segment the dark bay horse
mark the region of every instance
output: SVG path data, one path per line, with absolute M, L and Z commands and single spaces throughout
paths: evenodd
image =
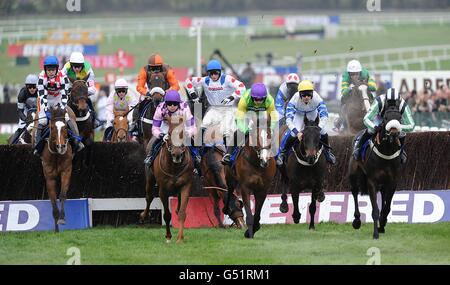
M 68 105 L 74 113 L 76 117 L 76 121 L 81 138 L 82 142 L 85 146 L 89 146 L 93 144 L 94 140 L 94 123 L 91 116 L 88 103 L 88 88 L 84 80 L 76 80 L 72 82 L 72 87 L 71 92 L 69 98 Z
M 216 218 L 218 222 L 219 227 L 223 228 L 224 226 L 221 217 L 219 205 L 220 200 L 224 201 L 224 206 L 223 210 L 224 214 L 229 215 L 238 228 L 242 228 L 245 226 L 243 219 L 242 206 L 233 193 L 228 204 L 230 206 L 226 209 L 225 206 L 229 193 L 226 185 L 225 168 L 222 164 L 221 160 L 225 151 L 221 146 L 212 146 L 210 147 L 204 147 L 205 151 L 202 159 L 201 166 L 204 179 L 203 180 L 203 188 L 207 190 L 209 195 L 213 202 L 214 212 Z
M 177 243 L 183 242 L 184 236 L 184 224 L 186 216 L 186 210 L 191 190 L 193 186 L 193 172 L 194 168 L 192 158 L 187 146 L 180 142 L 184 139 L 184 132 L 180 132 L 184 127 L 184 119 L 179 117 L 172 117 L 169 121 L 169 137 L 164 143 L 151 168 L 146 167 L 145 171 L 146 179 L 146 209 L 139 215 L 142 221 L 149 215 L 149 208 L 153 198 L 152 190 L 156 182 L 159 187 L 159 196 L 162 202 L 164 209 L 164 219 L 166 226 L 166 241 L 170 243 L 172 236 L 170 229 L 171 215 L 169 205 L 169 196 L 178 195 L 178 202 L 177 211 L 180 227 L 177 238 Z
M 127 111 L 114 111 L 113 132 L 111 142 L 129 142 L 128 127 Z
M 153 93 L 152 98 L 146 98 L 145 101 L 141 102 L 137 108 L 137 113 L 139 114 L 139 118 L 135 119 L 137 120 L 136 124 L 139 124 L 140 132 L 138 136 L 138 142 L 144 146 L 144 150 L 146 148 L 152 136 L 152 131 L 151 131 L 153 123 L 153 117 L 157 107 L 159 103 L 163 101 L 164 97 L 161 93 Z
M 260 215 L 266 196 L 276 172 L 276 164 L 271 149 L 272 141 L 270 127 L 270 120 L 262 126 L 257 126 L 256 131 L 256 145 L 250 136 L 250 146 L 244 146 L 236 159 L 235 172 L 228 166 L 226 171 L 228 188 L 230 192 L 229 198 L 237 185 L 236 190 L 241 193 L 246 213 L 246 219 L 247 229 L 244 235 L 247 238 L 253 238 L 255 233 L 260 229 Z M 255 200 L 255 214 L 253 215 L 250 205 L 250 193 L 253 192 Z M 230 202 L 228 198 L 227 204 Z M 226 209 L 229 206 L 225 205 Z
M 59 107 L 51 107 L 51 118 L 49 121 L 50 134 L 44 145 L 43 151 L 41 155 L 42 164 L 48 195 L 52 205 L 55 225 L 55 232 L 59 232 L 59 225 L 65 224 L 65 218 L 64 205 L 69 188 L 72 170 L 72 161 L 73 155 L 71 146 L 68 142 L 68 128 L 65 121 L 66 110 Z M 60 187 L 60 192 L 59 197 L 61 206 L 61 210 L 58 209 L 57 202 L 57 191 Z
M 357 161 L 351 156 L 348 173 L 355 206 L 354 219 L 352 225 L 354 229 L 359 229 L 361 225 L 360 215 L 358 203 L 358 193 L 365 194 L 369 194 L 372 206 L 373 232 L 373 239 L 379 239 L 379 233 L 384 233 L 387 221 L 387 217 L 390 212 L 391 202 L 397 187 L 397 182 L 399 178 L 400 164 L 400 143 L 399 139 L 401 114 L 396 106 L 391 107 L 387 107 L 383 117 L 382 128 L 369 141 L 369 145 L 362 154 L 363 159 Z M 381 217 L 377 201 L 377 192 L 381 193 L 382 202 L 381 209 Z M 388 130 L 385 129 L 388 125 Z
M 357 81 L 359 82 L 354 82 L 354 86 L 351 91 L 349 96 L 343 108 L 343 112 L 345 121 L 345 125 L 347 126 L 346 132 L 350 135 L 354 135 L 366 127 L 363 125 L 363 119 L 370 106 L 369 98 L 367 94 L 367 82 L 361 82 Z M 359 90 L 359 86 L 365 86 L 365 92 Z
M 322 154 L 323 148 L 329 146 L 324 146 L 320 139 L 319 116 L 316 117 L 315 121 L 309 121 L 305 115 L 304 120 L 305 127 L 304 127 L 302 140 L 294 146 L 292 153 L 288 157 L 286 168 L 281 170 L 283 177 L 287 183 L 291 194 L 294 208 L 293 215 L 292 215 L 294 223 L 298 224 L 301 216 L 299 209 L 299 193 L 307 190 L 311 190 L 311 202 L 309 207 L 310 219 L 309 229 L 315 229 L 314 221 L 316 209 L 316 201 L 322 202 L 325 198 L 323 191 L 323 185 L 327 169 L 325 157 Z M 282 196 L 283 203 L 287 205 L 287 197 L 284 192 Z

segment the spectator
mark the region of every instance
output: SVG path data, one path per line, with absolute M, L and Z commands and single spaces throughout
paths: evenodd
M 247 64 L 246 68 L 242 72 L 240 77 L 246 88 L 250 88 L 252 85 L 256 77 L 256 73 L 252 66 L 251 67 L 251 62 L 247 62 L 246 64 Z
M 387 89 L 386 88 L 385 84 L 381 79 L 380 74 L 376 74 L 375 77 L 375 82 L 377 86 L 376 96 L 379 96 L 385 94 Z
M 8 84 L 9 83 L 5 83 L 4 87 L 3 85 L 4 102 L 4 103 L 8 103 L 10 102 L 10 98 L 9 94 L 10 88 Z

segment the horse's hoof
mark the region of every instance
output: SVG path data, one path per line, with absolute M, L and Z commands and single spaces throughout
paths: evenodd
M 65 219 L 59 219 L 57 222 L 58 225 L 65 225 L 66 223 Z
M 281 213 L 287 213 L 288 211 L 288 206 L 287 202 L 283 201 L 280 205 L 279 209 Z
M 314 225 L 310 225 L 309 228 L 309 230 L 315 230 L 315 226 Z
M 247 229 L 245 233 L 244 234 L 245 238 L 253 238 L 253 233 L 252 235 L 248 229 Z
M 183 244 L 184 242 L 184 240 L 182 239 L 178 239 L 176 242 L 176 244 Z
M 379 227 L 378 230 L 379 233 L 383 233 L 384 235 L 385 231 L 385 228 L 383 227 L 384 228 Z
M 373 239 L 377 240 L 379 238 L 379 234 L 378 233 L 374 233 L 373 235 Z
M 321 191 L 320 191 L 317 196 L 317 199 L 316 200 L 320 203 L 324 201 L 325 199 L 325 194 Z
M 171 243 L 171 239 L 166 239 L 166 243 Z
M 300 220 L 301 216 L 301 214 L 300 214 L 297 216 L 293 215 L 292 218 L 293 216 L 293 220 L 295 224 L 298 224 Z
M 352 223 L 353 228 L 355 229 L 359 229 L 361 226 L 361 220 L 357 220 L 355 219 Z

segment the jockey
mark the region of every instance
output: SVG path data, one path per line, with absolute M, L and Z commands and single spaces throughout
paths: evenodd
M 66 108 L 68 97 L 67 95 L 68 91 L 68 79 L 62 72 L 58 70 L 59 66 L 58 59 L 54 56 L 47 56 L 44 61 L 44 70 L 39 75 L 37 87 L 40 101 L 39 104 L 39 124 L 36 133 L 34 155 L 40 155 L 41 149 L 41 141 L 42 131 L 48 123 L 48 119 L 50 119 L 50 107 L 60 104 L 62 108 Z M 69 128 L 74 135 L 75 139 L 72 140 L 76 153 L 84 148 L 83 143 L 77 139 L 79 135 L 78 129 L 76 123 L 70 118 L 68 113 L 66 113 L 66 121 Z
M 36 107 L 36 105 L 32 106 L 28 105 L 31 100 L 37 100 L 37 89 L 38 77 L 34 74 L 29 74 L 25 80 L 25 85 L 20 91 L 18 95 L 17 104 L 17 112 L 19 119 L 18 128 L 11 139 L 11 142 L 14 142 L 23 132 L 29 122 L 26 122 L 27 117 L 27 113 L 30 108 Z
M 276 111 L 277 109 L 279 116 L 280 114 L 280 118 L 284 116 L 287 103 L 298 90 L 297 91 L 299 82 L 300 84 L 300 79 L 298 74 L 294 73 L 290 73 L 287 77 L 286 81 L 281 84 L 277 93 L 275 101 Z
M 141 68 L 138 75 L 136 89 L 141 96 L 140 101 L 147 99 L 145 103 L 141 104 L 133 110 L 133 123 L 130 130 L 136 137 L 138 135 L 137 124 L 138 118 L 144 107 L 152 101 L 152 89 L 156 87 L 162 88 L 163 91 L 174 90 L 179 91 L 180 87 L 173 70 L 169 65 L 164 63 L 163 58 L 158 54 L 152 54 L 148 60 L 148 64 Z
M 166 120 L 171 118 L 173 116 L 182 116 L 185 121 L 185 129 L 189 137 L 193 138 L 197 132 L 197 129 L 195 123 L 195 119 L 192 115 L 189 107 L 187 103 L 182 101 L 179 93 L 175 90 L 169 90 L 165 96 L 165 101 L 159 104 L 156 110 L 153 118 L 152 137 L 149 143 L 150 147 L 150 150 L 144 162 L 146 166 L 150 167 L 158 153 L 163 141 L 167 139 L 168 125 Z M 196 172 L 200 175 L 200 166 L 201 158 L 197 148 L 192 143 L 189 147 L 193 159 Z
M 269 94 L 268 94 L 266 86 L 262 83 L 254 83 L 250 89 L 246 91 L 240 100 L 238 105 L 238 109 L 236 114 L 237 130 L 234 134 L 234 141 L 238 142 L 236 146 L 228 146 L 226 155 L 222 158 L 222 163 L 226 165 L 232 165 L 236 155 L 237 155 L 239 148 L 245 144 L 245 136 L 249 133 L 250 129 L 246 121 L 246 115 L 249 110 L 257 113 L 262 112 L 267 112 L 267 115 L 270 116 L 271 126 L 272 131 L 278 123 L 278 114 L 276 111 L 273 97 Z M 242 141 L 236 141 L 239 139 Z
M 108 97 L 106 107 L 106 118 L 107 120 L 105 128 L 104 137 L 104 141 L 109 141 L 111 137 L 113 129 L 114 111 L 127 111 L 135 105 L 137 104 L 136 99 L 130 94 L 128 94 L 128 83 L 124 78 L 117 79 L 114 85 L 116 91 Z M 132 114 L 130 111 L 127 116 L 129 124 L 131 124 L 132 120 Z
M 95 75 L 90 63 L 87 61 L 85 61 L 83 54 L 80 52 L 72 52 L 69 61 L 64 66 L 61 71 L 65 75 L 69 78 L 69 91 L 72 85 L 72 81 L 79 80 L 85 80 L 88 87 L 88 98 L 87 102 L 89 106 L 92 116 L 94 124 L 95 126 L 96 113 L 92 101 L 90 97 L 96 94 L 97 91 L 95 87 Z
M 381 127 L 377 122 L 380 122 L 386 106 L 397 106 L 402 115 L 401 124 L 401 134 L 399 138 L 401 145 L 400 159 L 402 164 L 406 163 L 407 157 L 404 148 L 405 136 L 404 132 L 409 132 L 413 131 L 415 124 L 410 109 L 408 105 L 395 88 L 389 88 L 386 92 L 386 94 L 378 96 L 371 106 L 364 118 L 364 123 L 367 128 L 361 136 L 356 140 L 353 155 L 355 160 L 360 159 L 360 150 L 367 140 L 379 131 Z
M 189 98 L 195 102 L 199 102 L 200 99 L 196 92 L 196 88 L 200 86 L 202 87 L 210 106 L 226 106 L 226 108 L 220 110 L 220 113 L 214 109 L 208 110 L 203 119 L 202 127 L 202 131 L 211 126 L 220 124 L 222 128 L 222 135 L 227 146 L 227 141 L 232 135 L 234 123 L 234 113 L 233 104 L 235 100 L 239 99 L 246 89 L 243 83 L 237 80 L 230 75 L 222 74 L 222 67 L 219 61 L 215 60 L 210 60 L 207 65 L 208 76 L 202 77 L 193 77 L 186 79 L 185 83 L 189 96 Z
M 288 103 L 286 111 L 286 123 L 288 127 L 283 136 L 280 148 L 280 152 L 277 159 L 277 165 L 283 165 L 287 153 L 296 141 L 296 137 L 300 142 L 303 134 L 302 131 L 304 127 L 304 116 L 311 121 L 315 119 L 318 115 L 320 119 L 319 123 L 321 138 L 320 140 L 325 144 L 329 145 L 327 133 L 325 127 L 328 117 L 328 113 L 327 108 L 323 100 L 318 93 L 314 90 L 314 86 L 312 82 L 308 80 L 302 80 L 298 86 L 298 91 Z M 331 164 L 335 164 L 336 160 L 330 149 L 324 146 L 324 153 L 327 161 Z
M 367 69 L 362 68 L 361 63 L 357 60 L 350 60 L 347 65 L 347 70 L 342 74 L 341 91 L 341 107 L 340 116 L 335 122 L 335 127 L 339 130 L 342 128 L 343 122 L 342 106 L 345 105 L 347 100 L 354 85 L 354 83 L 358 81 L 363 82 L 367 82 L 368 91 L 367 94 L 369 97 L 369 101 L 372 102 L 374 98 L 372 92 L 376 92 L 377 88 L 376 83 L 369 73 Z M 363 92 L 365 92 L 365 85 L 358 87 Z

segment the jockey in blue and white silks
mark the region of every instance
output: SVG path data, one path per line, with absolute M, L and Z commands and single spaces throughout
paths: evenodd
M 293 96 L 294 94 L 298 92 L 298 85 L 300 82 L 300 76 L 295 73 L 290 73 L 287 77 L 285 82 L 283 82 L 280 86 L 275 99 L 275 106 L 280 118 L 284 117 L 287 104 Z M 281 119 L 279 123 L 282 123 Z
M 328 146 L 328 135 L 325 128 L 326 123 L 328 119 L 328 112 L 325 103 L 318 93 L 314 91 L 314 86 L 312 82 L 308 80 L 303 80 L 298 86 L 298 92 L 292 97 L 287 106 L 286 111 L 286 123 L 288 128 L 284 134 L 281 142 L 280 151 L 277 160 L 277 165 L 282 165 L 289 149 L 293 146 L 296 141 L 296 138 L 301 141 L 303 134 L 302 132 L 304 128 L 304 117 L 313 122 L 319 115 L 319 124 L 321 137 L 321 141 Z M 328 147 L 324 147 L 324 153 L 327 161 L 332 164 L 336 164 L 336 159 Z

